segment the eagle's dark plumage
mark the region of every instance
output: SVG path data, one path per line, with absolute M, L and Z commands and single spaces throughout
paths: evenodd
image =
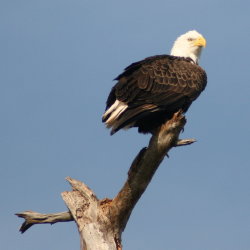
M 144 133 L 152 132 L 159 126 L 172 117 L 174 113 L 181 109 L 185 113 L 191 104 L 200 94 L 205 88 L 207 81 L 206 73 L 201 67 L 197 65 L 195 61 L 189 57 L 184 57 L 169 55 L 160 55 L 147 58 L 141 61 L 132 64 L 125 69 L 123 73 L 114 80 L 118 81 L 111 91 L 107 100 L 106 112 L 103 116 L 103 121 L 108 127 L 112 128 L 111 135 L 123 128 L 138 127 L 138 131 Z

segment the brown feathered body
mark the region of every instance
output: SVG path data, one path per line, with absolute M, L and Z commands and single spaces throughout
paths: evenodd
M 111 128 L 111 135 L 123 128 L 138 127 L 138 131 L 142 133 L 152 133 L 155 129 L 168 120 L 179 110 L 186 112 L 192 103 L 200 94 L 205 88 L 207 81 L 207 77 L 205 71 L 192 60 L 193 59 L 167 55 L 160 55 L 149 57 L 141 61 L 133 63 L 125 69 L 123 73 L 116 78 L 117 82 L 110 92 L 106 105 L 106 111 L 103 116 L 103 120 L 108 128 Z

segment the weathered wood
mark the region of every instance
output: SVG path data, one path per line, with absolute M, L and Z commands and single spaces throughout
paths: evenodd
M 174 117 L 155 132 L 151 139 L 148 147 L 142 149 L 136 157 L 131 166 L 129 171 L 127 180 L 118 194 L 113 200 L 99 201 L 93 192 L 84 184 L 70 178 L 68 180 L 72 186 L 73 191 L 69 192 L 64 192 L 62 196 L 77 223 L 81 239 L 82 250 L 88 249 L 113 250 L 121 249 L 121 237 L 122 233 L 125 228 L 131 213 L 134 207 L 150 182 L 155 172 L 166 155 L 169 150 L 178 143 L 178 137 L 186 122 L 184 117 L 181 112 L 177 112 Z M 179 145 L 186 145 L 188 141 L 179 141 Z
M 193 139 L 179 140 L 178 138 L 180 133 L 183 129 L 186 122 L 185 118 L 181 112 L 177 112 L 170 121 L 160 127 L 151 137 L 148 147 L 141 150 L 134 160 L 128 172 L 128 178 L 118 194 L 113 200 L 107 199 L 99 200 L 91 189 L 81 182 L 68 177 L 67 179 L 72 187 L 72 191 L 66 191 L 61 194 L 70 212 L 63 213 L 65 217 L 76 222 L 79 231 L 81 243 L 81 250 L 122 250 L 121 239 L 122 232 L 125 228 L 134 207 L 146 189 L 159 165 L 172 147 L 188 145 L 196 141 Z M 49 218 L 41 219 L 41 214 L 33 212 L 26 212 L 16 214 L 26 220 L 21 227 L 23 232 L 34 224 L 43 223 L 52 223 L 59 222 L 54 220 L 50 221 Z
M 185 118 L 181 112 L 177 112 L 170 121 L 163 125 L 155 133 L 151 138 L 148 147 L 141 150 L 137 156 L 129 169 L 128 178 L 124 185 L 116 197 L 115 197 L 110 205 L 110 210 L 109 214 L 111 214 L 110 219 L 113 223 L 115 234 L 121 235 L 122 231 L 125 229 L 127 222 L 134 207 L 141 196 L 150 182 L 155 172 L 164 158 L 172 147 L 175 146 L 178 140 L 179 133 L 181 132 L 186 122 Z
M 176 144 L 175 147 L 182 146 L 190 145 L 191 144 L 197 141 L 195 140 L 197 139 L 179 139 Z
M 62 196 L 73 217 L 77 224 L 80 235 L 81 241 L 81 249 L 96 250 L 117 250 L 117 247 L 114 235 L 110 226 L 110 222 L 103 211 L 105 207 L 105 201 L 99 201 L 93 191 L 87 187 L 84 183 L 80 182 L 69 177 L 67 179 L 71 185 L 73 190 L 70 192 L 63 192 Z
M 44 214 L 32 211 L 25 211 L 23 212 L 14 214 L 17 215 L 17 216 L 25 219 L 24 223 L 21 226 L 19 230 L 22 234 L 23 233 L 33 225 L 36 224 L 53 224 L 59 222 L 66 222 L 73 221 L 74 219 L 71 214 L 70 212 L 65 212 L 50 214 Z

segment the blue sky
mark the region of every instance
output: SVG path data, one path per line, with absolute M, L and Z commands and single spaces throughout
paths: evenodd
M 0 248 L 6 250 L 79 249 L 78 233 L 74 223 L 60 223 L 52 226 L 46 225 L 35 226 L 22 235 L 17 231 L 22 222 L 14 213 L 29 210 L 45 213 L 67 211 L 66 206 L 60 196 L 61 191 L 71 190 L 64 177 L 69 176 L 83 181 L 93 189 L 99 198 L 112 197 L 118 192 L 125 180 L 131 162 L 141 148 L 148 144 L 149 136 L 138 134 L 135 129 L 120 132 L 111 137 L 101 121 L 107 96 L 113 84 L 112 80 L 130 63 L 152 55 L 169 53 L 176 36 L 195 28 L 207 38 L 207 46 L 203 52 L 200 64 L 208 72 L 208 88 L 192 106 L 187 114 L 188 123 L 181 138 L 195 137 L 198 142 L 191 146 L 173 149 L 169 159 L 165 159 L 145 193 L 135 208 L 123 235 L 124 250 L 212 250 L 250 250 L 250 175 L 249 144 L 250 72 L 249 67 L 250 45 L 250 3 L 246 0 L 198 0 L 180 1 L 168 0 L 143 1 L 49 0 L 1 0 L 0 5 L 0 135 L 0 161 L 1 175 L 0 190 L 2 199 L 0 212 Z

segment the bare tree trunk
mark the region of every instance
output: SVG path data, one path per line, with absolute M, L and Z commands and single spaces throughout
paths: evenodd
M 136 157 L 131 166 L 128 173 L 128 177 L 124 185 L 116 197 L 112 200 L 107 199 L 99 200 L 91 189 L 81 182 L 68 177 L 67 179 L 72 187 L 72 191 L 66 191 L 61 194 L 70 212 L 55 214 L 55 217 L 36 213 L 29 211 L 16 214 L 20 217 L 24 217 L 25 221 L 20 230 L 22 233 L 34 224 L 41 223 L 53 223 L 74 220 L 78 227 L 81 243 L 81 250 L 122 250 L 121 239 L 121 235 L 125 228 L 134 207 L 150 182 L 155 172 L 162 161 L 172 147 L 190 144 L 196 140 L 191 139 L 183 140 L 178 140 L 179 135 L 185 124 L 185 118 L 181 112 L 177 112 L 172 119 L 158 129 L 151 138 L 147 148 L 143 148 Z

